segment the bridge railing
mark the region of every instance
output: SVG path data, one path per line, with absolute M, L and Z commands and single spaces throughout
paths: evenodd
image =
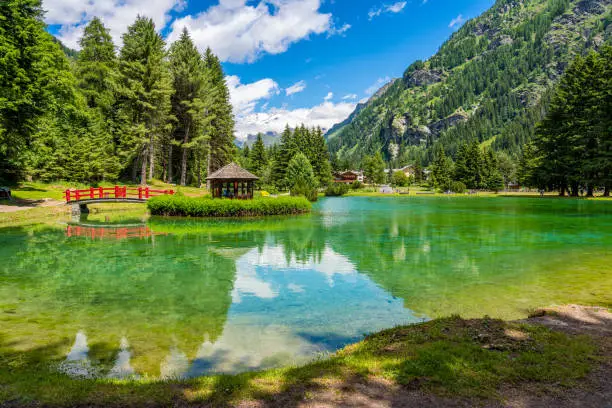
M 97 199 L 102 200 L 107 199 L 111 200 L 122 199 L 131 199 L 146 200 L 152 197 L 163 195 L 173 195 L 175 191 L 171 190 L 152 189 L 148 187 L 137 187 L 117 186 L 111 187 L 91 187 L 87 189 L 69 189 L 65 190 L 65 197 L 66 203 L 79 202 L 77 201 Z

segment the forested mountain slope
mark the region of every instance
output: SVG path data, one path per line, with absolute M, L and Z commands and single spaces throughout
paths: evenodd
M 440 142 L 448 154 L 455 155 L 460 143 L 475 140 L 507 152 L 516 157 L 524 143 L 532 138 L 534 126 L 545 112 L 553 86 L 576 54 L 582 54 L 609 41 L 612 34 L 611 16 L 612 0 L 498 0 L 493 7 L 480 16 L 469 21 L 446 42 L 433 57 L 424 62 L 418 61 L 409 66 L 401 80 L 396 80 L 386 86 L 347 120 L 331 129 L 327 136 L 331 152 L 337 154 L 337 162 L 341 167 L 345 163 L 359 163 L 363 156 L 381 151 L 386 159 L 404 163 L 417 160 L 426 165 L 430 162 L 434 144 Z

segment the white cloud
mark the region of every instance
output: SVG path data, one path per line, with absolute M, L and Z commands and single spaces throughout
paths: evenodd
M 368 14 L 369 20 L 379 16 L 384 13 L 398 13 L 404 9 L 407 3 L 406 1 L 401 1 L 391 4 L 385 4 L 377 8 L 371 9 Z
M 303 91 L 306 87 L 306 81 L 302 80 L 298 82 L 285 89 L 286 95 L 289 96 Z
M 454 28 L 455 26 L 459 26 L 463 24 L 465 21 L 465 20 L 462 15 L 463 14 L 459 14 L 456 18 L 452 19 L 448 26 L 450 28 Z
M 320 13 L 321 0 L 262 0 L 256 5 L 248 5 L 246 0 L 220 0 L 218 4 L 194 16 L 189 15 L 175 20 L 172 24 L 172 31 L 169 36 L 170 43 L 178 37 L 183 27 L 188 28 L 196 44 L 202 49 L 208 46 L 224 61 L 237 62 L 253 62 L 264 53 L 278 54 L 286 51 L 292 43 L 307 38 L 312 34 L 320 34 L 334 30 L 330 13 Z
M 261 132 L 272 131 L 281 133 L 287 124 L 291 127 L 296 127 L 303 123 L 308 126 L 319 126 L 324 129 L 328 129 L 335 124 L 341 122 L 352 113 L 356 105 L 353 103 L 346 102 L 336 103 L 325 101 L 322 104 L 306 108 L 289 109 L 285 108 L 271 108 L 266 111 L 260 112 L 254 112 L 249 114 L 236 117 L 236 136 L 240 139 L 244 139 L 247 135 Z
M 377 79 L 375 83 L 370 86 L 364 91 L 366 95 L 370 96 L 371 95 L 372 95 L 379 89 L 384 85 L 390 81 L 391 79 L 390 77 L 386 76 L 387 77 L 382 77 Z
M 343 36 L 351 27 L 351 25 L 347 23 L 345 23 L 345 24 L 338 28 L 334 26 L 330 29 L 328 33 L 328 37 L 332 36 L 333 35 L 339 35 Z
M 353 100 L 358 98 L 358 95 L 353 93 L 354 94 L 348 94 L 343 96 L 342 99 L 345 100 Z
M 233 106 L 235 116 L 240 116 L 249 114 L 253 112 L 258 102 L 263 99 L 267 99 L 280 92 L 278 84 L 274 80 L 267 78 L 248 84 L 241 84 L 238 76 L 227 76 L 226 81 L 230 94 L 231 102 Z
M 126 31 L 127 27 L 133 23 L 138 15 L 144 15 L 153 19 L 158 30 L 164 28 L 171 19 L 170 12 L 174 10 L 181 10 L 185 5 L 184 0 L 86 0 L 44 0 L 43 7 L 46 11 L 45 20 L 48 24 L 60 25 L 58 37 L 64 44 L 72 48 L 79 48 L 78 42 L 85 24 L 95 16 L 99 17 L 110 31 L 116 46 L 121 46 L 121 35 Z
M 238 76 L 226 76 L 226 82 L 228 86 L 236 120 L 235 133 L 238 139 L 244 139 L 250 134 L 271 131 L 281 133 L 287 123 L 291 128 L 303 123 L 308 126 L 319 126 L 324 129 L 328 129 L 335 124 L 342 121 L 351 114 L 356 105 L 351 102 L 334 103 L 329 101 L 333 96 L 332 91 L 326 95 L 323 103 L 315 106 L 295 109 L 268 107 L 267 102 L 258 107 L 258 103 L 266 100 L 280 93 L 280 88 L 274 80 L 267 78 L 248 84 L 242 84 Z

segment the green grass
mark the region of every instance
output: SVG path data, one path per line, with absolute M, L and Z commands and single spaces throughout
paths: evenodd
M 305 197 L 291 197 L 265 198 L 261 197 L 248 200 L 215 199 L 207 198 L 192 198 L 176 195 L 178 196 L 161 196 L 152 198 L 146 203 L 151 215 L 201 217 L 245 217 L 279 215 L 289 215 L 309 212 L 312 208 L 310 203 Z
M 389 329 L 373 335 L 330 356 L 300 367 L 291 367 L 232 375 L 219 375 L 180 381 L 158 381 L 153 379 L 127 380 L 74 380 L 51 369 L 47 363 L 51 357 L 58 363 L 64 358 L 65 345 L 49 345 L 27 348 L 0 340 L 0 405 L 6 403 L 18 406 L 115 406 L 136 405 L 159 406 L 211 403 L 216 406 L 223 406 L 246 400 L 272 400 L 298 402 L 330 384 L 349 387 L 357 380 L 381 378 L 408 387 L 450 397 L 497 398 L 501 384 L 518 386 L 529 383 L 530 387 L 571 386 L 588 373 L 596 359 L 596 348 L 588 337 L 570 337 L 543 327 L 505 322 L 488 318 L 471 320 L 453 317 L 433 320 L 426 323 Z M 91 345 L 101 348 L 105 345 Z

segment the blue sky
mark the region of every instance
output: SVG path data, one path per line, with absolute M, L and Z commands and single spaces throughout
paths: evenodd
M 414 0 L 410 1 L 344 0 L 125 0 L 43 0 L 49 30 L 69 46 L 76 48 L 83 26 L 94 16 L 100 16 L 120 47 L 120 36 L 139 13 L 153 18 L 159 30 L 169 43 L 176 39 L 181 29 L 187 26 L 199 48 L 211 47 L 223 60 L 237 121 L 236 132 L 239 139 L 258 131 L 281 130 L 287 122 L 292 126 L 301 122 L 326 128 L 348 116 L 358 101 L 363 100 L 390 79 L 400 77 L 407 66 L 416 59 L 427 59 L 466 20 L 477 16 L 493 4 L 493 0 Z

